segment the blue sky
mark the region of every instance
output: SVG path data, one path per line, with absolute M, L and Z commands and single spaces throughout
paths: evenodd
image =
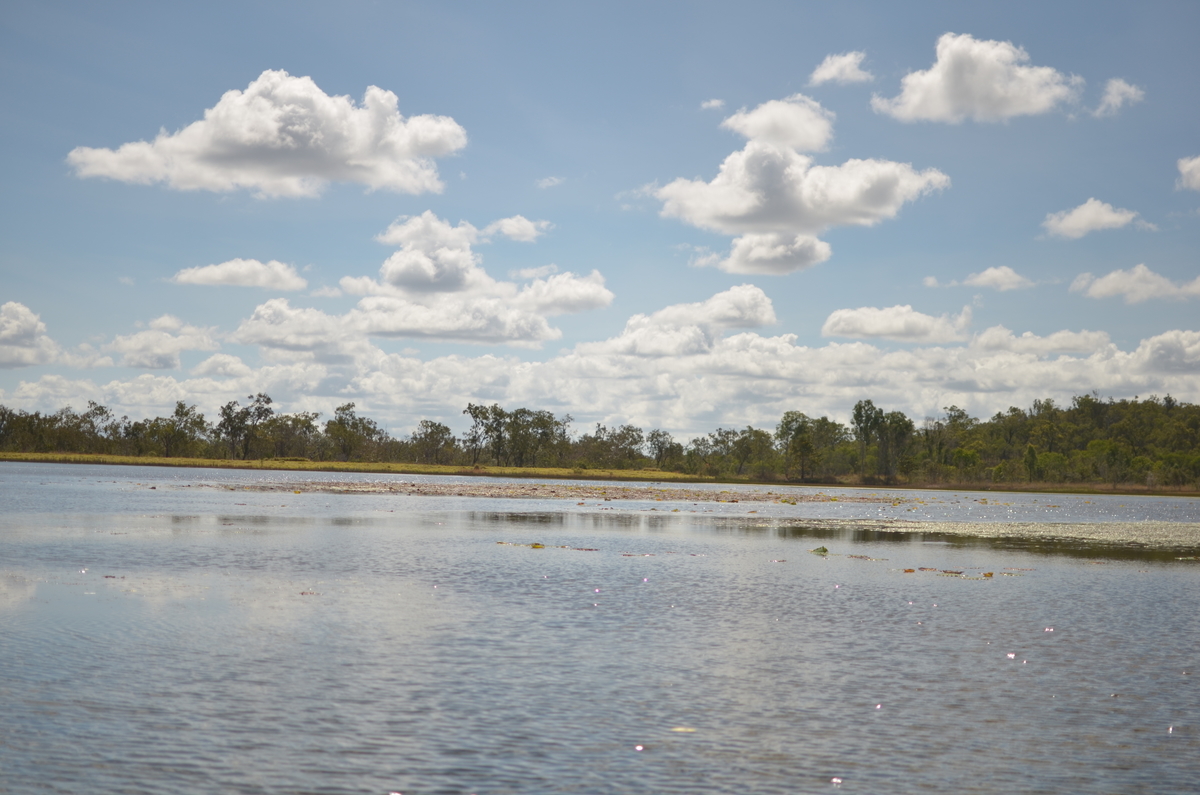
M 222 403 L 264 390 L 285 410 L 324 411 L 349 400 L 399 434 L 428 417 L 459 427 L 468 400 L 572 413 L 578 424 L 631 422 L 687 435 L 727 426 L 771 426 L 787 409 L 844 419 L 859 398 L 921 418 L 954 403 L 978 415 L 1097 390 L 1104 398 L 1161 395 L 1200 401 L 1200 91 L 1194 39 L 1200 8 L 1191 3 L 826 4 L 808 3 L 211 3 L 206 5 L 12 2 L 0 16 L 0 76 L 6 111 L 0 118 L 0 404 L 44 411 L 94 400 L 134 417 L 163 413 L 182 399 L 212 414 Z

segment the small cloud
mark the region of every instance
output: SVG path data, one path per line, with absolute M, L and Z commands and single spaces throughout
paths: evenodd
M 251 375 L 252 371 L 239 357 L 228 354 L 217 353 L 208 358 L 191 370 L 191 374 L 196 376 L 237 377 L 243 377 Z
M 1200 156 L 1186 158 L 1182 158 L 1177 161 L 1177 165 L 1180 176 L 1175 186 L 1179 189 L 1188 189 L 1200 191 Z
M 989 267 L 982 272 L 970 274 L 960 282 L 956 280 L 943 283 L 939 282 L 936 277 L 928 276 L 923 279 L 923 285 L 930 288 L 963 286 L 989 288 L 1001 291 L 1007 291 L 1026 288 L 1034 286 L 1035 282 L 1017 273 L 1009 266 Z M 977 295 L 975 299 L 976 305 L 982 305 L 982 297 Z
M 104 348 L 108 351 L 122 354 L 122 366 L 149 369 L 175 369 L 180 367 L 180 352 L 194 350 L 204 351 L 215 350 L 218 346 L 214 336 L 214 329 L 198 327 L 186 324 L 175 316 L 166 314 L 150 321 L 148 329 L 124 336 L 118 336 Z
M 886 308 L 866 307 L 837 310 L 830 314 L 821 330 L 822 336 L 835 336 L 855 338 L 882 338 L 905 342 L 939 343 L 967 340 L 966 330 L 972 320 L 971 308 L 966 306 L 956 317 L 946 314 L 936 317 L 914 311 L 910 305 L 898 305 Z
M 1143 89 L 1118 78 L 1113 78 L 1107 82 L 1104 95 L 1100 104 L 1092 114 L 1097 117 L 1115 116 L 1126 104 L 1131 105 L 1143 101 L 1145 93 Z
M 705 101 L 701 103 L 700 107 L 705 110 L 712 109 L 722 109 L 725 105 L 725 100 L 713 98 Z
M 1007 291 L 1031 287 L 1034 283 L 1029 279 L 1016 273 L 1013 269 L 1007 266 L 990 267 L 979 273 L 970 274 L 962 283 L 967 286 L 992 288 L 1001 291 Z
M 531 221 L 520 215 L 516 215 L 493 222 L 484 228 L 481 233 L 485 237 L 498 233 L 513 240 L 521 242 L 532 242 L 553 227 L 552 223 L 544 220 L 536 221 Z
M 522 279 L 537 279 L 546 277 L 556 273 L 560 270 L 556 264 L 549 264 L 544 266 L 514 270 L 509 272 L 510 277 Z
M 546 189 L 558 186 L 565 182 L 565 178 L 556 176 L 551 176 L 536 181 L 537 188 Z
M 1135 211 L 1119 208 L 1090 197 L 1085 203 L 1071 210 L 1048 214 L 1042 224 L 1049 234 L 1070 239 L 1078 239 L 1093 231 L 1121 228 L 1131 223 L 1139 214 Z
M 692 250 L 692 254 L 689 258 L 688 265 L 694 267 L 712 267 L 719 266 L 722 259 L 721 255 L 705 246 L 695 246 Z
M 1127 304 L 1139 303 L 1152 299 L 1181 300 L 1200 297 L 1200 275 L 1189 282 L 1177 283 L 1149 269 L 1142 263 L 1127 271 L 1118 269 L 1098 278 L 1089 273 L 1082 273 L 1074 280 L 1070 288 L 1071 292 L 1081 292 L 1087 297 L 1096 299 L 1123 296 Z
M 865 57 L 865 52 L 855 51 L 837 55 L 828 55 L 812 73 L 807 84 L 811 86 L 817 86 L 829 82 L 844 84 L 867 82 L 874 80 L 874 76 L 861 68 L 861 64 Z
M 135 282 L 131 277 L 125 276 L 121 276 L 117 278 L 120 283 L 127 286 L 134 286 Z
M 342 291 L 336 287 L 326 285 L 318 288 L 309 293 L 311 297 L 339 297 L 342 295 Z
M 243 259 L 237 258 L 219 264 L 182 269 L 174 275 L 171 280 L 180 284 L 215 286 L 236 286 L 257 287 L 276 290 L 300 290 L 307 287 L 307 281 L 297 273 L 293 266 L 274 260 L 264 263 L 254 259 Z

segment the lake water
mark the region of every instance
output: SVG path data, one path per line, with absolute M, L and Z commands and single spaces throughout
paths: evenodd
M 356 476 L 0 463 L 0 793 L 841 793 L 1193 793 L 1200 769 L 1200 501 L 1194 499 L 838 490 L 824 494 L 875 495 L 876 502 L 760 503 L 587 502 L 321 493 L 310 483 Z M 264 480 L 295 485 L 303 492 L 246 490 Z

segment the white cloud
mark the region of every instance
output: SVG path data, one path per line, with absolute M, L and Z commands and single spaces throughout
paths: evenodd
M 404 118 L 399 112 L 396 94 L 370 85 L 360 106 L 348 96 L 327 96 L 310 77 L 293 77 L 284 71 L 266 70 L 243 91 L 229 90 L 201 119 L 173 134 L 161 131 L 153 142 L 141 141 L 123 144 L 116 150 L 78 146 L 67 157 L 79 177 L 105 177 L 138 184 L 162 182 L 175 189 L 226 192 L 248 187 L 262 196 L 316 196 L 329 181 L 357 182 L 368 187 L 415 194 L 443 189 L 433 158 L 451 154 L 467 145 L 466 131 L 450 117 L 425 115 Z
M 172 277 L 172 281 L 182 284 L 203 285 L 223 285 L 257 287 L 279 290 L 301 290 L 307 288 L 307 281 L 297 273 L 293 266 L 274 260 L 264 263 L 255 259 L 243 259 L 237 258 L 218 264 L 182 269 Z
M 54 360 L 59 354 L 59 347 L 46 333 L 46 327 L 38 315 L 21 303 L 10 301 L 0 305 L 0 368 L 13 368 L 45 364 Z
M 557 273 L 559 269 L 556 264 L 548 264 L 548 265 L 536 267 L 519 269 L 509 272 L 510 277 L 522 279 L 531 279 L 545 277 Z
M 381 265 L 379 281 L 366 277 L 345 277 L 339 282 L 343 292 L 363 297 L 346 315 L 331 315 L 312 308 L 293 308 L 284 298 L 261 304 L 234 334 L 235 341 L 311 356 L 315 361 L 335 363 L 372 355 L 368 337 L 415 338 L 529 346 L 560 338 L 562 333 L 548 322 L 547 317 L 608 306 L 614 297 L 598 271 L 584 277 L 570 272 L 557 273 L 557 265 L 515 270 L 527 284 L 494 280 L 483 268 L 473 245 L 496 233 L 515 240 L 531 242 L 551 227 L 548 221 L 533 222 L 519 215 L 499 220 L 480 230 L 464 220 L 454 227 L 428 210 L 420 216 L 400 217 L 375 239 L 401 248 Z
M 551 222 L 543 220 L 533 222 L 518 214 L 508 218 L 501 219 L 490 224 L 482 230 L 482 235 L 486 237 L 498 233 L 518 242 L 533 242 L 552 228 Z
M 350 327 L 343 316 L 331 315 L 313 308 L 292 307 L 286 298 L 273 298 L 256 307 L 250 318 L 244 320 L 230 338 L 233 342 L 259 345 L 276 353 L 283 352 L 306 355 L 315 361 L 326 363 L 346 362 L 365 352 L 370 347 L 362 333 Z
M 903 78 L 901 93 L 892 99 L 875 96 L 872 100 L 873 109 L 902 121 L 937 121 L 957 123 L 969 118 L 979 122 L 1001 121 L 1017 116 L 1047 113 L 1063 103 L 1075 101 L 1083 81 L 1077 77 L 1069 77 L 1049 67 L 1025 65 L 1029 58 L 1025 50 L 1009 42 L 976 39 L 967 34 L 946 33 L 939 38 L 936 47 L 936 61 L 928 70 L 911 72 Z
M 821 330 L 822 336 L 837 336 L 855 338 L 882 338 L 905 342 L 940 343 L 964 340 L 972 316 L 970 308 L 966 306 L 958 316 L 945 315 L 935 317 L 914 311 L 910 305 L 899 305 L 885 308 L 866 307 L 836 310 L 829 315 Z
M 832 132 L 831 115 L 807 97 L 796 95 L 787 100 L 767 102 L 751 111 L 740 111 L 722 124 L 751 138 L 742 150 L 729 154 L 713 181 L 678 179 L 662 187 L 645 188 L 663 203 L 662 216 L 677 218 L 697 227 L 736 236 L 728 258 L 707 257 L 697 264 L 715 263 L 727 272 L 784 274 L 826 260 L 832 252 L 829 246 L 815 237 L 828 228 L 847 225 L 870 226 L 895 216 L 904 203 L 949 185 L 949 178 L 934 168 L 919 173 L 911 165 L 889 161 L 852 159 L 839 166 L 819 166 L 796 148 L 820 149 L 826 146 Z
M 700 104 L 701 109 L 716 109 L 718 110 L 724 108 L 725 104 L 724 100 L 715 98 L 704 101 Z
M 604 277 L 594 269 L 588 276 L 581 276 L 568 272 L 535 278 L 522 288 L 512 300 L 514 306 L 532 312 L 550 316 L 575 313 L 607 307 L 615 296 L 606 288 Z
M 217 353 L 205 360 L 191 370 L 191 375 L 198 376 L 233 377 L 237 378 L 249 376 L 253 371 L 239 357 L 228 354 Z
M 1127 271 L 1118 269 L 1098 278 L 1089 273 L 1080 274 L 1073 282 L 1070 288 L 1072 292 L 1081 292 L 1088 297 L 1098 299 L 1123 296 L 1127 304 L 1139 303 L 1152 299 L 1184 300 L 1190 298 L 1200 297 L 1200 275 L 1189 282 L 1177 283 L 1149 269 L 1142 263 Z
M 481 230 L 464 221 L 453 227 L 429 210 L 419 216 L 400 217 L 375 239 L 382 243 L 399 246 L 400 250 L 389 257 L 381 267 L 380 276 L 384 282 L 404 291 L 423 293 L 490 289 L 495 283 L 480 266 L 481 258 L 471 249 L 476 242 L 487 242 L 488 236 L 499 233 L 520 242 L 532 242 L 553 226 L 547 221 L 531 221 L 519 215 L 498 220 Z
M 565 182 L 565 178 L 554 176 L 547 177 L 537 180 L 536 184 L 538 188 L 545 189 L 555 187 Z
M 1200 156 L 1186 158 L 1182 158 L 1177 161 L 1177 166 L 1180 173 L 1180 176 L 1177 182 L 1177 188 L 1183 188 L 1200 191 Z
M 1126 209 L 1118 208 L 1090 197 L 1084 204 L 1070 210 L 1047 214 L 1042 226 L 1052 235 L 1072 239 L 1078 239 L 1091 232 L 1099 230 L 1120 228 L 1132 223 L 1139 213 Z
M 798 344 L 794 335 L 763 336 L 753 329 L 775 320 L 769 299 L 756 286 L 743 285 L 698 303 L 670 306 L 650 314 L 633 316 L 620 336 L 598 342 L 581 343 L 543 361 L 524 361 L 512 355 L 441 356 L 422 361 L 409 352 L 391 355 L 364 344 L 338 361 L 318 361 L 311 350 L 263 349 L 269 363 L 245 373 L 235 358 L 215 356 L 189 379 L 153 374 L 103 384 L 48 375 L 0 394 L 0 403 L 19 408 L 53 410 L 92 399 L 135 417 L 168 413 L 177 399 L 195 403 L 210 416 L 231 399 L 262 390 L 272 395 L 281 411 L 332 411 L 333 407 L 353 399 L 364 413 L 393 427 L 411 427 L 424 417 L 461 427 L 463 405 L 483 400 L 573 414 L 579 429 L 596 422 L 632 422 L 644 428 L 662 427 L 680 435 L 710 432 L 714 427 L 772 427 L 784 411 L 797 409 L 813 416 L 829 415 L 845 423 L 855 402 L 864 398 L 919 418 L 955 404 L 980 417 L 1049 397 L 1062 403 L 1093 390 L 1118 397 L 1169 393 L 1181 400 L 1200 403 L 1200 331 L 1173 330 L 1145 339 L 1126 352 L 1110 342 L 1103 332 L 1062 330 L 1043 336 L 994 326 L 962 342 L 888 346 L 863 341 L 835 342 L 813 347 Z M 297 311 L 292 329 L 298 333 L 315 319 Z M 341 319 L 332 334 L 362 335 Z
M 1093 111 L 1093 115 L 1099 117 L 1115 116 L 1126 104 L 1131 105 L 1143 101 L 1145 93 L 1143 89 L 1118 78 L 1113 78 L 1107 82 L 1104 95 L 1099 106 Z
M 635 314 L 629 320 L 620 336 L 599 342 L 580 343 L 575 350 L 590 354 L 619 354 L 627 356 L 648 357 L 701 355 L 712 351 L 724 329 L 751 328 L 774 324 L 776 320 L 771 300 L 757 286 L 744 284 L 719 293 L 702 302 L 671 305 L 649 315 Z
M 1079 353 L 1090 354 L 1108 349 L 1112 345 L 1109 336 L 1106 332 L 1081 331 L 1077 332 L 1062 330 L 1043 337 L 1028 331 L 1017 337 L 1011 330 L 999 325 L 987 329 L 972 338 L 970 344 L 973 349 L 989 352 L 1006 351 L 1020 353 L 1032 353 L 1040 356 L 1055 353 Z
M 787 273 L 821 263 L 830 258 L 832 250 L 829 244 L 811 235 L 790 235 L 774 233 L 744 234 L 734 240 L 728 257 L 721 259 L 717 256 L 713 264 L 730 273 L 751 274 L 774 274 Z M 709 264 L 698 259 L 696 264 Z
M 982 272 L 970 274 L 962 283 L 967 286 L 992 288 L 1001 291 L 1007 291 L 1027 288 L 1033 286 L 1034 282 L 1027 278 L 1018 274 L 1009 266 L 989 267 Z
M 830 82 L 842 84 L 869 82 L 873 80 L 874 76 L 860 67 L 865 57 L 865 53 L 860 51 L 854 51 L 836 55 L 830 54 L 818 65 L 809 78 L 809 85 L 815 86 Z
M 326 285 L 312 290 L 309 295 L 313 297 L 339 297 L 343 294 L 339 288 Z
M 456 291 L 467 289 L 489 279 L 478 264 L 480 260 L 470 247 L 479 237 L 478 229 L 464 221 L 453 227 L 429 211 L 419 216 L 403 217 L 394 222 L 376 238 L 379 242 L 399 246 L 400 250 L 390 256 L 380 269 L 380 275 L 384 282 L 405 290 L 425 292 Z
M 721 126 L 738 133 L 749 139 L 766 143 L 773 146 L 795 149 L 799 151 L 824 151 L 832 137 L 834 114 L 820 106 L 816 101 L 797 93 L 783 100 L 770 100 L 749 111 L 743 109 L 722 121 Z
M 180 367 L 180 353 L 189 350 L 209 351 L 219 347 L 213 336 L 213 329 L 188 325 L 172 315 L 163 315 L 150 322 L 148 329 L 129 335 L 115 337 L 113 341 L 104 346 L 104 350 L 122 354 L 122 366 L 150 369 L 172 369 Z

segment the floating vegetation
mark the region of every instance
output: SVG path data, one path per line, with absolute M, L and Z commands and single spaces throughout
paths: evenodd
M 823 556 L 829 556 L 829 551 L 825 546 L 821 546 L 816 548 L 808 550 L 810 553 Z

